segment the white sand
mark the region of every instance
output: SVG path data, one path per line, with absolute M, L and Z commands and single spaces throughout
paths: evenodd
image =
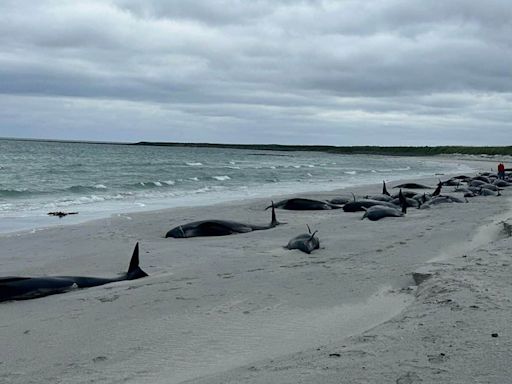
M 0 303 L 0 383 L 177 383 L 189 380 L 194 383 L 467 383 L 471 382 L 506 383 L 512 378 L 511 275 L 511 239 L 502 234 L 500 220 L 509 217 L 511 190 L 502 197 L 478 197 L 465 204 L 450 204 L 426 210 L 411 209 L 405 218 L 389 218 L 378 222 L 360 221 L 362 213 L 346 213 L 340 210 L 308 212 L 277 211 L 279 220 L 289 224 L 265 231 L 216 238 L 164 239 L 165 232 L 176 225 L 207 218 L 228 219 L 260 224 L 269 222 L 268 200 L 262 200 L 116 216 L 108 220 L 0 236 L 0 267 L 3 275 L 77 275 L 108 276 L 126 270 L 135 241 L 141 241 L 141 266 L 151 277 L 25 301 Z M 290 238 L 306 230 L 305 223 L 318 230 L 322 248 L 310 255 L 282 248 Z M 416 289 L 411 273 L 418 270 L 435 273 Z M 380 193 L 380 186 L 358 188 L 360 193 Z M 310 197 L 333 197 L 340 193 L 311 193 Z M 435 179 L 421 181 L 434 184 Z

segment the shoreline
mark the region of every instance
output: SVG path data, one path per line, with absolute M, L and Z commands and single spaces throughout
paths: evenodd
M 8 215 L 3 217 L 11 221 L 0 226 L 0 236 L 9 236 L 34 231 L 39 231 L 54 227 L 83 224 L 94 221 L 107 219 L 121 215 L 131 215 L 140 213 L 155 212 L 168 209 L 189 208 L 222 204 L 235 204 L 243 201 L 270 198 L 285 198 L 291 194 L 270 192 L 273 190 L 282 190 L 287 187 L 283 185 L 273 186 L 274 187 L 244 196 L 242 194 L 243 189 L 237 190 L 237 194 L 224 198 L 226 191 L 214 192 L 206 196 L 198 196 L 192 201 L 184 196 L 178 198 L 156 199 L 149 199 L 134 203 L 121 202 L 116 209 L 109 208 L 101 214 L 99 210 L 89 211 L 89 206 L 72 206 L 67 209 L 57 208 L 53 210 L 79 211 L 83 208 L 81 214 L 67 217 L 61 219 L 41 214 L 27 218 L 26 216 L 15 217 Z M 378 184 L 371 181 L 361 180 L 354 184 L 344 186 L 340 184 L 330 185 L 323 189 L 318 189 L 318 185 L 314 185 L 294 194 L 310 195 L 336 193 L 349 189 L 372 188 Z M 465 159 L 429 156 L 425 157 L 419 156 L 414 159 L 431 160 L 456 164 L 464 164 L 474 171 L 487 165 L 492 160 L 470 159 Z M 387 178 L 386 182 L 392 183 L 407 180 L 427 180 L 433 177 L 440 177 L 447 178 L 457 173 L 444 173 L 433 175 L 420 175 L 403 178 L 395 177 Z M 15 229 L 10 229 L 16 221 Z M 386 179 L 385 174 L 381 174 L 382 178 Z M 216 198 L 219 202 L 211 202 Z M 133 205 L 139 205 L 139 210 Z
M 469 243 L 484 223 L 493 223 L 497 214 L 503 214 L 503 200 L 477 198 L 462 207 L 458 204 L 427 210 L 410 210 L 406 218 L 388 219 L 378 222 L 360 221 L 361 213 L 351 214 L 337 211 L 307 212 L 277 211 L 278 220 L 289 223 L 271 230 L 218 238 L 164 239 L 162 234 L 173 225 L 208 218 L 230 219 L 257 224 L 269 221 L 269 212 L 262 209 L 268 199 L 255 199 L 198 207 L 185 207 L 120 215 L 81 224 L 52 227 L 46 230 L 0 237 L 3 253 L 0 264 L 5 274 L 18 275 L 70 274 L 107 275 L 124 270 L 134 241 L 141 241 L 141 266 L 151 277 L 22 302 L 2 303 L 0 334 L 12 353 L 0 358 L 0 376 L 13 383 L 29 381 L 36 378 L 49 383 L 58 379 L 73 383 L 122 380 L 175 383 L 184 382 L 297 382 L 306 374 L 315 383 L 330 382 L 341 373 L 335 370 L 330 380 L 323 367 L 336 363 L 354 365 L 346 376 L 349 381 L 383 368 L 378 355 L 367 350 L 369 346 L 384 348 L 383 339 L 378 336 L 373 346 L 366 336 L 381 328 L 399 340 L 404 313 L 418 304 L 418 295 L 424 288 L 413 289 L 412 273 L 455 244 Z M 405 296 L 409 302 L 405 310 L 396 302 L 390 302 L 391 320 L 385 317 L 365 331 L 355 328 L 340 332 L 342 313 L 334 308 L 361 308 L 360 319 L 375 318 L 363 304 L 367 301 L 373 309 L 377 303 Z M 319 230 L 321 249 L 309 255 L 282 249 L 289 238 L 304 231 L 306 223 Z M 379 193 L 381 185 L 353 187 L 355 193 Z M 307 196 L 321 198 L 337 192 L 316 192 Z M 438 280 L 435 287 L 443 286 L 442 272 L 435 272 Z M 287 352 L 281 336 L 296 348 Z M 386 286 L 385 295 L 371 299 L 381 288 Z M 27 358 L 36 363 L 27 368 L 23 363 Z M 86 349 L 74 350 L 77 340 Z M 367 365 L 364 372 L 357 365 L 362 361 Z

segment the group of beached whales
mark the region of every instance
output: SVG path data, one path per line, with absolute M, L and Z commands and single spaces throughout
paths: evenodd
M 225 220 L 205 220 L 182 224 L 168 231 L 164 237 L 183 238 L 206 236 L 222 236 L 271 229 L 281 224 L 276 217 L 275 209 L 303 211 L 341 209 L 346 212 L 364 212 L 362 218 L 375 221 L 388 217 L 403 217 L 410 207 L 423 209 L 442 204 L 467 202 L 468 198 L 476 196 L 500 196 L 501 189 L 512 186 L 512 175 L 508 175 L 505 179 L 499 179 L 494 173 L 483 173 L 474 177 L 462 175 L 454 177 L 446 181 L 440 181 L 432 193 L 418 192 L 435 188 L 415 183 L 407 183 L 394 186 L 393 189 L 399 189 L 398 193 L 390 194 L 384 181 L 381 194 L 364 196 L 363 198 L 351 197 L 340 197 L 325 201 L 302 198 L 292 198 L 273 203 L 265 209 L 271 208 L 271 222 L 266 225 L 257 225 Z M 139 244 L 137 243 L 133 252 L 128 271 L 120 276 L 109 278 L 78 276 L 11 277 L 0 278 L 0 301 L 31 299 L 69 291 L 78 288 L 87 288 L 124 280 L 133 280 L 148 276 L 139 266 Z M 312 232 L 308 225 L 308 231 L 292 238 L 284 248 L 296 249 L 308 253 L 320 248 L 320 242 L 316 231 Z M 463 199 L 449 194 L 442 194 L 442 187 L 455 186 L 451 192 L 463 193 Z
M 273 203 L 265 209 L 272 208 L 272 217 L 269 225 L 255 225 L 223 220 L 204 220 L 183 224 L 173 228 L 166 233 L 166 237 L 183 238 L 206 236 L 222 236 L 259 230 L 264 230 L 273 228 L 280 224 L 276 219 L 275 208 L 281 209 L 301 211 L 341 209 L 346 212 L 364 212 L 362 219 L 367 219 L 375 221 L 388 217 L 403 217 L 407 212 L 407 208 L 426 209 L 440 204 L 453 203 L 466 203 L 468 198 L 480 195 L 485 196 L 499 196 L 502 189 L 512 185 L 509 181 L 499 179 L 496 174 L 486 172 L 474 177 L 460 175 L 445 181 L 440 180 L 436 188 L 416 183 L 405 183 L 392 187 L 400 190 L 392 195 L 387 189 L 385 181 L 383 181 L 382 193 L 377 195 L 367 195 L 362 198 L 350 197 L 340 197 L 325 201 L 303 198 L 292 198 Z M 291 239 L 285 247 L 289 249 L 298 249 L 307 253 L 319 248 L 320 242 L 316 235 L 317 231 L 312 233 L 308 225 L 308 233 L 301 234 Z M 442 189 L 446 186 L 452 186 L 456 187 L 450 192 L 463 192 L 463 198 L 458 197 L 451 194 L 443 194 Z M 436 189 L 431 193 L 416 191 L 425 190 Z

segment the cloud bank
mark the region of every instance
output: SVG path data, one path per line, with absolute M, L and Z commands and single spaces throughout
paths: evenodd
M 481 145 L 510 145 L 512 113 L 512 9 L 508 0 L 427 2 L 420 0 L 322 0 L 277 0 L 159 1 L 155 0 L 69 1 L 43 0 L 37 1 L 0 1 L 0 136 L 119 141 L 155 140 L 243 143 L 320 144 L 345 145 L 429 145 L 452 144 Z

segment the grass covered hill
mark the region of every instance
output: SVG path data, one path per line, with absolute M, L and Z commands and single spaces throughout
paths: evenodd
M 291 145 L 263 144 L 226 144 L 192 143 L 159 142 L 139 142 L 132 145 L 163 146 L 187 147 L 225 148 L 238 149 L 260 150 L 281 151 L 314 151 L 344 154 L 367 154 L 397 156 L 427 156 L 449 154 L 482 155 L 512 155 L 512 146 L 432 146 L 394 146 L 390 147 L 370 146 L 313 146 Z

